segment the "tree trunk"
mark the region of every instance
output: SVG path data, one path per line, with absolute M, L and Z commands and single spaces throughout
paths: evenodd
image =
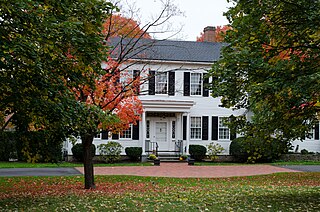
M 85 189 L 93 189 L 95 188 L 94 179 L 94 175 L 93 162 L 92 160 L 94 155 L 92 155 L 91 147 L 92 145 L 94 136 L 90 135 L 85 135 L 81 137 L 84 150 L 84 161 L 83 159 L 84 167 L 85 186 Z

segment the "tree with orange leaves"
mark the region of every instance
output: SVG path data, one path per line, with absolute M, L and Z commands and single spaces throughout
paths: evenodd
M 107 62 L 104 62 L 104 70 L 102 75 L 96 75 L 94 86 L 83 85 L 73 89 L 77 100 L 82 104 L 83 109 L 81 112 L 82 116 L 78 120 L 79 124 L 77 130 L 81 138 L 84 150 L 85 187 L 86 189 L 95 187 L 94 180 L 94 176 L 91 151 L 91 147 L 95 135 L 101 130 L 107 130 L 116 133 L 120 132 L 128 128 L 130 124 L 137 124 L 142 113 L 142 104 L 136 95 L 138 87 L 140 86 L 140 77 L 131 75 L 126 77 L 126 80 L 119 80 L 123 75 L 120 69 L 120 64 L 111 58 L 108 58 Z
M 102 33 L 107 37 L 120 37 L 139 38 L 137 37 L 146 38 L 151 38 L 151 36 L 144 30 L 140 28 L 140 24 L 135 20 L 131 19 L 133 18 L 128 18 L 122 15 L 117 14 L 113 14 L 104 22 L 103 27 Z
M 102 130 L 107 130 L 114 133 L 118 133 L 129 128 L 130 124 L 137 124 L 142 113 L 142 105 L 137 96 L 141 83 L 145 80 L 140 78 L 141 74 L 144 70 L 138 70 L 138 72 L 131 72 L 129 67 L 135 63 L 129 59 L 151 45 L 155 45 L 153 39 L 141 46 L 138 41 L 141 39 L 150 38 L 150 35 L 146 32 L 151 28 L 162 24 L 173 15 L 170 13 L 165 13 L 171 6 L 170 1 L 167 0 L 159 16 L 152 21 L 140 28 L 139 23 L 129 18 L 125 18 L 119 15 L 112 14 L 104 23 L 101 35 L 104 37 L 104 42 L 106 45 L 108 57 L 101 65 L 103 69 L 101 73 L 88 72 L 88 74 L 95 79 L 93 86 L 84 85 L 72 88 L 76 98 L 80 104 L 79 111 L 82 117 L 77 117 L 76 131 L 80 135 L 84 150 L 85 189 L 95 188 L 91 148 L 93 142 L 94 136 Z M 119 12 L 115 9 L 113 12 Z

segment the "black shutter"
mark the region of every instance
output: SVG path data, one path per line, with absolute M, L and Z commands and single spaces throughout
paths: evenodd
M 208 140 L 208 125 L 209 117 L 207 116 L 203 116 L 202 119 L 202 140 Z
M 208 78 L 204 76 L 203 81 L 203 97 L 208 97 L 209 95 L 209 78 Z
M 319 123 L 318 121 L 315 125 L 315 140 L 319 140 Z
M 133 133 L 132 138 L 134 140 L 139 140 L 139 123 L 135 124 L 137 125 L 132 125 L 133 129 Z
M 190 96 L 190 72 L 184 72 L 184 96 Z
M 183 116 L 183 140 L 186 140 L 187 138 L 187 116 Z
M 155 95 L 155 71 L 149 71 L 149 85 L 148 94 L 151 95 Z
M 133 76 L 134 80 L 140 76 L 140 71 L 138 70 L 134 70 L 133 72 Z M 138 95 L 139 95 L 140 91 L 140 83 L 139 85 L 136 89 L 135 94 Z
M 101 134 L 101 139 L 108 139 L 108 131 L 104 130 L 101 132 L 102 136 Z
M 213 116 L 212 119 L 212 140 L 218 140 L 218 117 Z
M 118 133 L 116 134 L 112 134 L 112 139 L 114 140 L 118 140 L 119 138 L 119 134 Z
M 169 73 L 169 91 L 168 93 L 170 96 L 174 96 L 175 94 L 175 72 L 171 71 Z

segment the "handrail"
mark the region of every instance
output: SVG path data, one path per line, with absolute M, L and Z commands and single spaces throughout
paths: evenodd
M 158 158 L 158 152 L 159 146 L 157 142 L 153 142 L 149 140 L 146 140 L 146 152 L 151 152 L 157 156 Z

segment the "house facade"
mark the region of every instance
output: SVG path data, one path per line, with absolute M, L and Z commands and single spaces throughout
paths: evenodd
M 133 76 L 138 72 L 142 78 L 148 79 L 146 82 L 141 84 L 139 98 L 142 103 L 144 112 L 141 117 L 141 121 L 136 125 L 131 125 L 129 129 L 119 134 L 112 134 L 105 132 L 98 134 L 94 140 L 95 146 L 110 141 L 118 141 L 123 147 L 123 155 L 125 147 L 142 147 L 144 158 L 157 151 L 159 155 L 175 155 L 188 154 L 188 148 L 190 144 L 197 144 L 206 146 L 212 142 L 220 144 L 225 150 L 222 154 L 229 154 L 229 146 L 231 141 L 236 135 L 230 132 L 229 128 L 225 126 L 223 120 L 232 115 L 236 116 L 245 114 L 246 110 L 234 110 L 221 107 L 220 98 L 215 98 L 211 97 L 207 84 L 209 84 L 211 79 L 205 77 L 207 72 L 211 69 L 212 64 L 218 60 L 220 56 L 220 51 L 224 43 L 208 42 L 176 41 L 164 40 L 166 41 L 158 41 L 147 47 L 143 53 L 143 57 L 135 55 L 128 60 L 126 72 Z M 295 146 L 299 145 L 299 150 L 304 149 L 308 149 L 309 151 L 320 152 L 319 133 L 319 125 L 313 132 L 313 137 L 303 142 L 294 142 Z M 67 141 L 64 146 L 68 150 L 68 154 L 72 154 L 71 149 L 72 145 Z M 212 28 L 208 28 L 209 33 L 212 33 Z

